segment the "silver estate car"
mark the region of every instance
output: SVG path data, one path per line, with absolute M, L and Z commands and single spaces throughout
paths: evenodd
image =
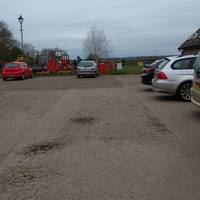
M 99 75 L 99 72 L 98 67 L 96 63 L 97 62 L 92 61 L 88 60 L 90 61 L 81 61 L 78 66 L 77 69 L 77 77 L 80 78 L 82 76 L 93 76 L 95 77 Z
M 197 57 L 196 55 L 189 55 L 185 56 L 181 56 L 171 57 L 165 58 L 165 59 L 158 67 L 155 71 L 154 80 L 153 78 L 152 83 L 153 91 L 158 92 L 164 93 L 168 93 L 179 96 L 179 97 L 185 101 L 190 101 L 191 99 L 191 89 L 194 76 L 194 63 Z

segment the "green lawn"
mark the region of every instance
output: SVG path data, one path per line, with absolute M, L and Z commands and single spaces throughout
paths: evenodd
M 61 72 L 56 73 L 58 74 L 53 74 L 46 72 L 38 72 L 35 74 L 34 75 L 35 77 L 39 77 L 54 76 L 70 76 L 74 75 L 74 72 L 69 72 L 63 71 Z
M 106 75 L 120 75 L 135 74 L 141 74 L 142 72 L 143 66 L 135 65 L 125 65 L 122 70 L 115 71 L 111 72 L 106 72 L 105 76 Z M 73 72 L 60 72 L 57 74 L 50 74 L 46 72 L 40 72 L 42 73 L 37 73 L 36 75 L 37 77 L 48 76 L 70 76 L 76 74 Z
M 122 70 L 120 70 L 113 72 L 108 72 L 105 74 L 111 74 L 115 75 L 113 74 L 119 75 L 134 74 L 141 74 L 142 72 L 143 66 L 135 65 L 125 65 Z
M 106 72 L 106 75 L 119 75 L 136 74 L 141 74 L 142 72 L 142 70 L 143 66 L 135 65 L 125 65 L 122 70 L 115 71 L 111 72 Z M 54 76 L 70 76 L 76 74 L 73 72 L 60 72 L 57 74 L 50 74 L 46 72 L 42 72 L 40 73 L 36 73 L 35 76 L 37 77 Z M 0 72 L 0 76 L 1 78 L 1 74 Z

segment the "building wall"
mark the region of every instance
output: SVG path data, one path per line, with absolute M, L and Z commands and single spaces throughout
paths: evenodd
M 194 54 L 198 54 L 200 50 L 200 45 L 199 47 L 191 48 L 182 49 L 181 53 L 182 51 L 182 55 L 187 55 Z

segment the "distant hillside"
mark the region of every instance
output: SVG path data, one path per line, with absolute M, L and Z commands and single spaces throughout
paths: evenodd
M 101 60 L 106 61 L 108 61 L 123 62 L 127 64 L 136 64 L 139 62 L 137 61 L 142 61 L 146 64 L 154 62 L 156 60 L 157 60 L 167 57 L 172 56 L 174 55 L 161 55 L 159 56 L 146 56 L 130 57 L 132 56 L 128 57 L 116 57 L 104 59 Z

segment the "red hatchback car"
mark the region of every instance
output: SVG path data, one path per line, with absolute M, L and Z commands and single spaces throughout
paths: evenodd
M 26 63 L 22 62 L 11 62 L 7 63 L 3 66 L 2 77 L 5 82 L 8 78 L 12 78 L 24 80 L 26 78 L 32 78 L 33 74 L 32 69 L 33 68 L 29 67 L 28 66 Z

